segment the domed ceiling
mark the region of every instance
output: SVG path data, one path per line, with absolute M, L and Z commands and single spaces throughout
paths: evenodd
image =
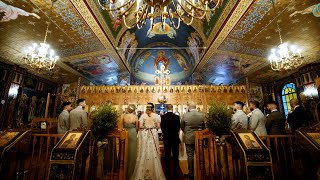
M 150 21 L 148 20 L 145 26 L 141 29 L 131 30 L 127 30 L 119 41 L 118 50 L 119 54 L 125 59 L 131 70 L 131 72 L 134 78 L 134 82 L 143 83 L 154 84 L 155 70 L 160 68 L 159 64 L 165 64 L 166 68 L 170 70 L 170 78 L 172 83 L 188 81 L 195 64 L 200 59 L 200 55 L 203 51 L 202 46 L 203 46 L 203 42 L 199 34 L 190 26 L 182 24 L 177 30 L 169 26 L 169 19 L 163 31 L 160 23 L 156 19 L 153 29 L 150 28 Z

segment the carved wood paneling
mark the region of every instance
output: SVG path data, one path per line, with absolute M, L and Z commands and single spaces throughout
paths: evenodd
M 94 105 L 98 106 L 105 102 L 110 101 L 115 105 L 139 104 L 141 105 L 146 104 L 150 102 L 157 104 L 159 100 L 157 100 L 160 95 L 165 95 L 168 99 L 167 103 L 178 105 L 185 105 L 193 102 L 199 105 L 203 105 L 204 111 L 206 111 L 208 105 L 213 101 L 219 101 L 224 102 L 231 105 L 236 101 L 240 101 L 247 102 L 246 95 L 247 90 L 245 85 L 235 86 L 218 86 L 196 85 L 186 85 L 182 86 L 163 86 L 163 93 L 161 93 L 161 86 L 80 86 L 80 98 L 85 98 L 87 103 L 89 107 Z

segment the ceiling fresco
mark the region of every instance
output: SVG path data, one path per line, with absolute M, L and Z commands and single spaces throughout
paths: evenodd
M 152 49 L 158 49 L 162 47 L 165 49 L 175 49 L 180 53 L 184 54 L 188 54 L 187 59 L 192 67 L 193 68 L 194 64 L 198 62 L 202 53 L 204 52 L 203 41 L 198 33 L 193 30 L 191 26 L 183 25 L 177 30 L 175 30 L 167 24 L 166 25 L 163 31 L 162 27 L 157 24 L 150 30 L 150 21 L 147 21 L 147 25 L 140 29 L 133 30 L 129 30 L 124 33 L 121 38 L 117 49 L 120 56 L 124 59 L 128 66 L 136 72 L 135 63 L 140 57 L 141 52 L 145 52 L 145 48 Z M 164 31 L 169 31 L 165 33 Z
M 103 53 L 97 55 L 84 57 L 76 59 L 68 60 L 66 60 L 63 62 L 70 66 L 75 70 L 79 72 L 90 80 L 96 84 L 113 85 L 117 83 L 117 77 L 119 72 L 119 68 L 112 57 L 108 54 L 107 53 Z
M 319 57 L 320 53 L 319 49 L 320 35 L 319 26 L 320 28 L 320 18 L 315 16 L 311 12 L 303 14 L 302 11 L 320 2 L 316 0 L 304 1 L 294 1 L 278 0 L 273 4 L 271 0 L 256 0 L 246 13 L 240 20 L 220 46 L 217 51 L 228 52 L 227 55 L 233 54 L 237 54 L 231 57 L 238 60 L 232 62 L 239 62 L 244 65 L 247 64 L 249 65 L 243 73 L 233 70 L 234 63 L 230 63 L 230 59 L 226 58 L 221 55 L 214 54 L 208 61 L 205 67 L 203 68 L 205 72 L 211 74 L 207 76 L 208 83 L 218 84 L 223 83 L 233 82 L 244 76 L 249 76 L 249 80 L 255 82 L 268 82 L 280 79 L 292 73 L 290 72 L 283 73 L 272 71 L 267 59 L 271 49 L 276 47 L 280 44 L 279 33 L 277 29 L 278 22 L 283 41 L 291 44 L 298 45 L 302 50 L 306 64 L 320 61 Z M 238 54 L 243 55 L 247 55 L 257 58 L 252 58 L 247 62 L 242 63 L 246 58 L 239 58 Z M 221 72 L 224 67 L 230 70 Z M 222 76 L 225 72 L 226 75 Z
M 218 49 L 221 50 L 264 57 L 267 58 L 272 48 L 280 44 L 279 34 L 277 28 L 277 23 L 278 23 L 283 41 L 292 44 L 298 45 L 303 50 L 305 56 L 317 60 L 318 56 L 317 55 L 320 38 L 320 30 L 319 32 L 320 19 L 310 14 L 300 14 L 292 15 L 295 11 L 300 11 L 313 5 L 320 2 L 316 0 L 302 1 L 297 1 L 293 0 L 289 1 L 285 0 L 278 0 L 274 3 L 270 0 L 257 0 L 252 6 L 242 19 L 238 23 L 237 25 Z
M 219 0 L 215 0 L 215 5 L 213 6 L 218 6 L 218 7 L 214 13 L 208 13 L 204 22 L 203 23 L 203 32 L 207 38 L 209 38 L 208 37 L 214 28 L 221 15 L 227 4 L 230 0 L 220 0 L 220 3 Z M 218 3 L 219 1 L 219 5 Z
M 154 83 L 155 69 L 161 63 L 166 64 L 171 73 L 170 77 L 173 84 L 189 80 L 192 75 L 203 77 L 208 84 L 235 84 L 240 79 L 248 76 L 250 80 L 257 83 L 274 81 L 288 75 L 288 73 L 276 73 L 270 69 L 267 58 L 270 50 L 280 44 L 279 35 L 277 28 L 278 24 L 284 42 L 297 45 L 301 47 L 306 63 L 319 62 L 320 23 L 319 10 L 314 12 L 315 5 L 319 4 L 319 0 L 276 0 L 274 4 L 271 0 L 240 1 L 234 0 L 220 0 L 219 5 L 216 0 L 211 6 L 218 6 L 214 14 L 209 14 L 203 22 L 197 21 L 191 26 L 183 24 L 176 30 L 169 26 L 169 19 L 163 29 L 158 22 L 151 30 L 149 20 L 141 30 L 135 29 L 128 30 L 123 26 L 120 18 L 106 11 L 102 11 L 97 4 L 97 0 L 56 0 L 51 10 L 51 0 L 0 0 L 0 61 L 20 64 L 23 68 L 28 68 L 22 59 L 23 53 L 31 44 L 43 42 L 47 24 L 50 22 L 47 41 L 61 58 L 56 68 L 52 71 L 42 71 L 28 70 L 32 73 L 51 80 L 55 82 L 76 80 L 78 76 L 82 76 L 96 84 L 114 85 L 119 82 L 119 76 L 127 81 L 121 84 L 128 84 L 130 72 L 135 82 Z M 102 3 L 107 0 L 100 0 Z
M 262 64 L 262 62 L 256 62 L 255 60 L 247 59 L 240 57 L 234 57 L 229 55 L 217 54 L 216 53 L 209 61 L 207 66 L 205 66 L 202 72 L 204 73 L 206 77 L 206 81 L 210 84 L 223 84 L 225 85 L 236 84 L 237 80 L 243 77 Z
M 186 60 L 187 54 L 181 54 L 179 51 L 171 49 L 165 49 L 165 47 L 161 48 L 158 49 L 146 50 L 141 53 L 135 61 L 132 68 L 133 75 L 136 82 L 146 82 L 149 84 L 154 84 L 156 75 L 155 70 L 160 69 L 160 65 L 164 65 L 166 69 L 171 70 L 169 75 L 172 84 L 183 81 L 188 78 L 191 74 L 190 61 Z

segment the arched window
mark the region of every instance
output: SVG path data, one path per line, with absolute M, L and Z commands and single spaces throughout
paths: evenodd
M 290 100 L 292 99 L 296 99 L 297 98 L 296 87 L 294 83 L 289 83 L 285 85 L 282 90 L 282 98 L 284 110 L 286 117 L 288 116 L 288 113 L 291 108 L 290 104 Z

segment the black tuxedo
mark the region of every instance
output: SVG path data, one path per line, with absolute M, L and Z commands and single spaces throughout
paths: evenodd
M 285 123 L 286 119 L 284 115 L 278 111 L 273 111 L 267 116 L 266 127 L 266 129 L 269 136 L 269 134 L 273 134 L 277 135 L 286 134 L 285 127 Z
M 303 108 L 300 106 L 299 106 L 295 108 L 291 114 L 289 114 L 287 120 L 290 125 L 291 125 L 291 130 L 293 134 L 295 131 L 296 130 L 303 126 L 307 126 L 309 120 L 307 115 Z
M 164 146 L 165 156 L 165 166 L 167 173 L 170 168 L 170 160 L 171 152 L 172 152 L 174 160 L 175 170 L 178 170 L 179 166 L 179 158 L 178 160 L 179 152 L 179 145 L 180 141 L 179 137 L 180 125 L 180 120 L 179 116 L 171 112 L 167 113 L 161 117 L 161 128 L 163 135 Z

